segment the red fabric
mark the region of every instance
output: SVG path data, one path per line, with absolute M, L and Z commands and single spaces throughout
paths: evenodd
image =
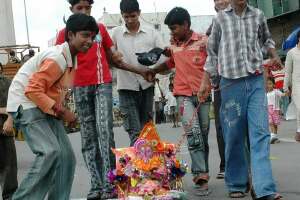
M 269 124 L 278 125 L 280 124 L 280 115 L 279 110 L 274 110 L 274 106 L 273 105 L 269 105 L 268 108 L 268 112 Z
M 284 84 L 284 77 L 285 75 L 283 70 L 279 71 L 271 71 L 271 73 L 274 79 L 275 83 L 275 84 L 274 88 L 277 89 L 282 89 Z
M 194 32 L 190 40 L 183 44 L 177 44 L 171 45 L 171 55 L 170 59 L 165 64 L 170 68 L 176 68 L 176 71 L 174 79 L 174 88 L 173 92 L 174 96 L 178 95 L 185 96 L 189 96 L 196 95 L 200 87 L 202 80 L 204 72 L 204 66 L 207 56 L 206 48 L 207 37 L 204 35 L 198 34 Z
M 86 86 L 104 83 L 108 83 L 112 82 L 112 77 L 110 69 L 108 64 L 105 50 L 110 48 L 114 45 L 104 25 L 99 23 L 99 33 L 101 36 L 101 42 L 94 42 L 92 46 L 87 53 L 79 53 L 77 56 L 78 66 L 76 70 L 74 82 L 74 86 Z M 62 29 L 59 33 L 56 40 L 56 44 L 62 44 L 65 40 L 65 29 Z

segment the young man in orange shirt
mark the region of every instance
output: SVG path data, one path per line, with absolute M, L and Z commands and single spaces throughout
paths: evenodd
M 191 170 L 194 177 L 193 180 L 196 185 L 200 188 L 199 195 L 208 195 L 208 182 L 209 178 L 208 159 L 209 147 L 208 143 L 209 123 L 209 112 L 210 102 L 209 98 L 202 102 L 193 119 L 194 110 L 198 107 L 199 103 L 197 97 L 197 93 L 201 83 L 204 71 L 203 68 L 207 57 L 206 48 L 207 36 L 204 34 L 199 34 L 190 29 L 191 21 L 188 11 L 180 7 L 176 7 L 168 13 L 165 19 L 165 24 L 169 27 L 173 39 L 173 43 L 170 47 L 168 52 L 170 59 L 152 70 L 154 74 L 166 71 L 171 68 L 176 68 L 173 93 L 177 100 L 182 118 L 182 125 L 187 135 L 188 147 L 192 162 Z
M 33 200 L 44 199 L 48 193 L 48 200 L 61 200 L 70 199 L 70 195 L 75 169 L 75 156 L 70 142 L 63 125 L 63 120 L 71 125 L 76 123 L 76 119 L 75 114 L 63 106 L 63 102 L 66 92 L 72 85 L 74 72 L 77 65 L 76 56 L 79 52 L 85 53 L 90 48 L 95 36 L 98 32 L 98 27 L 94 18 L 81 14 L 71 15 L 66 24 L 66 40 L 63 44 L 52 47 L 36 55 L 26 62 L 20 69 L 14 78 L 9 89 L 6 110 L 13 118 L 14 122 L 22 131 L 25 137 L 26 142 L 35 155 L 35 159 L 28 173 L 13 196 L 14 200 L 28 199 Z

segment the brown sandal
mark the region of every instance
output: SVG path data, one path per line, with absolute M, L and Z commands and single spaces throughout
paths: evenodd
M 277 200 L 283 200 L 283 196 L 282 196 L 278 193 L 276 193 L 274 199 Z
M 193 180 L 198 189 L 197 195 L 200 196 L 207 196 L 209 195 L 211 191 L 209 190 L 208 185 L 209 176 L 206 174 L 202 175 L 195 176 Z
M 193 178 L 193 182 L 197 185 L 201 186 L 203 184 L 208 182 L 209 178 L 210 177 L 206 174 L 202 175 L 199 175 Z

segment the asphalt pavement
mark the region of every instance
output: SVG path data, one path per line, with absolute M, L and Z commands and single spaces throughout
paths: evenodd
M 283 121 L 279 128 L 280 143 L 271 145 L 271 153 L 270 158 L 272 162 L 274 176 L 278 187 L 278 191 L 284 196 L 284 200 L 300 200 L 300 143 L 296 143 L 293 138 L 296 127 L 296 121 Z M 197 189 L 194 188 L 191 175 L 187 174 L 184 179 L 184 184 L 185 190 L 188 195 L 188 199 L 193 200 L 225 200 L 229 199 L 223 180 L 216 179 L 219 165 L 219 159 L 214 122 L 212 119 L 209 138 L 210 150 L 210 174 L 211 178 L 209 182 L 211 193 L 208 197 L 203 197 L 197 196 Z M 80 133 L 78 132 L 69 135 L 73 147 L 76 155 L 77 161 L 75 177 L 71 194 L 71 198 L 75 200 L 84 199 L 89 189 L 89 176 L 85 166 L 81 152 L 81 148 Z M 32 162 L 34 157 L 32 153 L 25 142 L 21 142 L 17 141 L 16 143 L 18 158 L 18 176 L 20 181 L 21 181 Z M 157 129 L 162 139 L 165 141 L 177 143 L 183 132 L 182 127 L 176 128 L 172 128 L 172 124 L 163 124 L 157 125 Z M 117 147 L 125 147 L 129 145 L 129 139 L 127 134 L 121 126 L 114 129 L 116 144 Z M 186 143 L 182 147 L 178 157 L 190 164 L 190 159 Z M 249 200 L 252 198 L 248 195 L 244 200 Z

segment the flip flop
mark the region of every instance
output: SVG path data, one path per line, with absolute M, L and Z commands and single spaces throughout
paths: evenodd
M 245 197 L 245 193 L 240 191 L 233 191 L 235 192 L 230 192 L 229 195 L 230 198 L 244 198 Z
M 224 172 L 220 172 L 218 173 L 216 178 L 219 179 L 224 179 L 225 177 L 225 173 Z

